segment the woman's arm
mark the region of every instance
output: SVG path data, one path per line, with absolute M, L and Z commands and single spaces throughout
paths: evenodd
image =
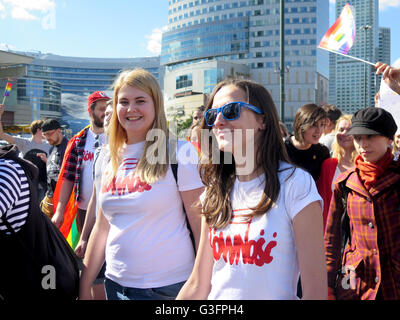
M 196 250 L 198 250 L 200 238 L 201 230 L 201 206 L 199 198 L 205 188 L 201 188 L 193 189 L 194 190 L 184 191 L 180 192 L 181 197 L 183 202 L 190 226 L 193 233 L 194 238 L 196 247 Z
M 327 300 L 328 286 L 323 236 L 323 228 L 322 209 L 320 203 L 316 201 L 311 203 L 301 210 L 295 217 L 293 221 L 293 226 L 298 255 L 301 278 L 303 297 L 304 300 Z
M 93 188 L 92 195 L 89 202 L 82 231 L 78 244 L 75 250 L 76 255 L 80 258 L 84 257 L 87 246 L 88 240 L 96 220 L 96 191 L 95 184 L 93 184 Z
M 104 216 L 102 211 L 100 208 L 91 236 L 90 236 L 85 256 L 83 263 L 83 267 L 80 280 L 79 299 L 84 300 L 90 299 L 92 298 L 90 289 L 100 270 L 105 260 L 105 248 L 110 226 L 108 221 Z
M 189 299 L 196 300 L 206 300 L 211 289 L 211 281 L 213 265 L 214 263 L 212 251 L 208 237 L 209 228 L 203 216 L 201 219 L 201 233 L 198 251 L 192 273 L 180 291 L 176 299 L 179 300 Z

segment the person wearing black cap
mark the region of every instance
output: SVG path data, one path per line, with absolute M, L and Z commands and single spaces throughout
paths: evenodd
M 383 109 L 372 107 L 360 110 L 353 115 L 352 124 L 348 134 L 354 136 L 355 147 L 359 154 L 355 160 L 355 167 L 340 175 L 336 181 L 333 195 L 328 214 L 325 238 L 329 293 L 331 298 L 342 299 L 373 300 L 378 299 L 400 299 L 400 247 L 398 243 L 400 232 L 399 206 L 400 202 L 400 161 L 395 161 L 391 149 L 391 144 L 397 128 L 395 121 L 390 113 Z M 349 240 L 344 248 L 343 256 L 341 256 L 341 232 L 341 218 L 346 208 L 349 219 Z M 343 206 L 343 199 L 347 199 L 347 206 Z M 341 273 L 337 279 L 337 271 L 341 269 Z
M 44 137 L 51 146 L 48 158 L 45 153 L 38 153 L 37 155 L 46 163 L 47 177 L 47 189 L 46 194 L 41 203 L 41 211 L 51 219 L 54 213 L 52 200 L 61 166 L 68 141 L 63 135 L 60 123 L 54 119 L 48 119 L 43 122 L 41 129 Z

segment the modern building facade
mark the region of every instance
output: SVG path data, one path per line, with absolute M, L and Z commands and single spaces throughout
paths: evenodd
M 195 110 L 206 103 L 208 93 L 209 95 L 217 83 L 228 77 L 235 78 L 249 78 L 250 75 L 248 65 L 232 62 L 215 60 L 215 59 L 190 64 L 176 69 L 166 71 L 164 80 L 165 104 L 166 114 L 169 121 L 176 116 L 180 116 L 191 117 Z
M 95 58 L 71 57 L 33 52 L 28 52 L 34 59 L 27 67 L 27 74 L 25 77 L 18 79 L 18 99 L 30 103 L 32 107 L 34 119 L 49 117 L 61 119 L 64 115 L 67 108 L 69 113 L 76 114 L 84 113 L 87 118 L 87 97 L 93 92 L 98 90 L 107 91 L 111 94 L 111 88 L 114 81 L 117 76 L 121 71 L 138 67 L 144 68 L 153 74 L 157 78 L 162 88 L 163 74 L 163 68 L 160 68 L 160 57 L 132 58 L 123 58 L 119 59 L 109 58 Z M 67 105 L 71 100 L 73 105 L 67 106 Z
M 351 114 L 360 109 L 366 107 L 374 106 L 374 97 L 378 89 L 379 83 L 379 79 L 375 75 L 375 68 L 362 62 L 335 54 L 331 54 L 330 61 L 330 103 L 337 105 L 343 112 Z M 348 55 L 360 58 L 373 63 L 379 60 L 379 55 L 390 53 L 390 35 L 389 38 L 389 47 L 386 49 L 380 46 L 379 17 L 379 5 L 378 0 L 359 0 L 353 2 L 356 25 L 356 36 L 354 44 Z M 339 16 L 342 9 L 348 1 L 344 0 L 336 0 L 336 18 Z M 383 40 L 382 36 L 382 41 L 388 42 L 388 37 Z
M 230 61 L 246 65 L 249 69 L 250 78 L 266 86 L 271 93 L 277 107 L 280 102 L 280 80 L 278 71 L 280 58 L 280 0 L 169 0 L 168 30 L 162 36 L 161 65 L 166 66 L 166 73 L 203 61 L 214 60 Z M 304 104 L 311 102 L 323 103 L 328 101 L 328 87 L 329 57 L 327 53 L 315 48 L 329 26 L 329 0 L 285 0 L 285 77 L 285 118 L 289 123 L 293 120 L 296 110 Z M 327 92 L 316 92 L 321 89 Z
M 4 92 L 5 86 L 9 81 L 13 86 L 9 96 L 4 99 L 5 110 L 2 117 L 2 122 L 3 126 L 25 125 L 30 124 L 32 117 L 32 111 L 29 104 L 17 100 L 17 78 L 27 75 L 27 66 L 33 59 L 33 57 L 0 50 L 0 92 Z
M 386 27 L 379 27 L 379 46 L 377 60 L 385 63 L 390 64 L 391 62 L 391 49 L 390 51 L 391 45 L 391 29 Z

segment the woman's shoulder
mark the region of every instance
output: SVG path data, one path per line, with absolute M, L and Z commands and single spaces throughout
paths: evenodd
M 336 167 L 338 163 L 338 159 L 336 158 L 329 158 L 325 159 L 322 163 L 322 168 L 331 168 Z
M 321 152 L 330 154 L 329 148 L 325 145 L 321 143 L 316 143 L 318 144 L 313 144 L 311 148 L 312 149 L 317 150 Z
M 307 171 L 301 168 L 289 163 L 282 161 L 281 160 L 278 172 L 278 173 L 281 183 L 283 183 L 289 181 L 289 183 L 293 183 L 293 181 L 299 181 L 299 179 L 303 179 L 311 176 Z

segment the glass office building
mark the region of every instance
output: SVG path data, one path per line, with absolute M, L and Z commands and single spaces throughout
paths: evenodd
M 59 82 L 53 80 L 37 78 L 31 78 L 27 77 L 27 78 L 18 79 L 17 84 L 17 91 L 18 103 L 31 105 L 32 109 L 32 120 L 35 120 L 48 117 L 51 118 L 61 118 L 61 86 Z
M 87 98 L 92 92 L 100 90 L 107 91 L 111 95 L 112 93 L 111 88 L 114 81 L 117 76 L 121 71 L 138 67 L 144 68 L 150 72 L 155 76 L 162 87 L 163 77 L 163 68 L 160 68 L 160 57 L 133 58 L 123 58 L 119 59 L 109 58 L 97 58 L 69 57 L 50 54 L 44 54 L 30 51 L 27 55 L 34 57 L 33 61 L 27 65 L 27 75 L 18 80 L 18 99 L 30 103 L 33 111 L 33 120 L 48 117 L 61 119 L 77 116 L 87 119 Z
M 375 68 L 369 65 L 359 61 L 335 54 L 331 54 L 330 61 L 330 93 L 329 101 L 333 104 L 337 105 L 343 112 L 351 114 L 360 109 L 366 107 L 374 106 L 374 97 L 379 86 L 379 78 L 375 76 Z M 360 0 L 352 2 L 354 10 L 356 25 L 356 36 L 354 44 L 347 55 L 358 57 L 367 61 L 374 63 L 376 62 L 379 54 L 379 13 L 378 0 Z M 342 9 L 348 1 L 344 0 L 336 0 L 336 19 L 340 14 Z
M 113 82 L 117 75 L 123 70 L 138 67 L 144 68 L 150 72 L 161 82 L 163 78 L 160 74 L 160 64 L 159 57 L 137 58 L 123 58 L 119 59 L 107 58 L 89 58 L 60 56 L 51 54 L 45 54 L 29 53 L 29 55 L 34 56 L 35 60 L 28 65 L 28 72 L 27 77 L 32 78 L 45 78 L 57 81 L 61 84 L 62 92 L 80 95 L 88 95 L 94 91 L 101 90 L 105 91 L 110 89 Z
M 244 1 L 226 0 L 169 0 L 168 29 L 163 35 L 162 40 L 161 65 L 166 66 L 166 72 L 190 65 L 198 62 L 216 59 L 245 64 L 249 67 L 251 78 L 267 87 L 272 94 L 278 108 L 280 101 L 280 84 L 278 71 L 280 60 L 280 0 L 248 0 Z M 286 64 L 285 83 L 285 118 L 289 122 L 293 120 L 296 110 L 304 104 L 314 101 L 320 103 L 327 102 L 328 98 L 327 85 L 329 69 L 329 57 L 327 53 L 316 49 L 317 45 L 325 31 L 329 29 L 329 0 L 285 0 L 285 60 Z M 324 86 L 320 86 L 321 81 L 325 82 Z M 317 92 L 326 88 L 324 93 Z

